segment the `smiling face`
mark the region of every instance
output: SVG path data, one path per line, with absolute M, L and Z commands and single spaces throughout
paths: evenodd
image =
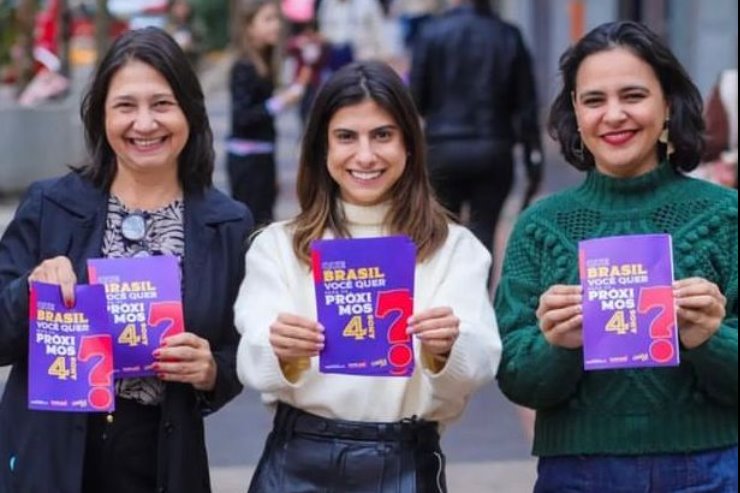
M 576 89 L 573 95 L 573 103 L 583 143 L 593 155 L 596 167 L 603 174 L 618 177 L 632 177 L 642 175 L 658 166 L 658 139 L 663 129 L 668 112 L 668 106 L 660 84 L 652 67 L 627 49 L 617 48 L 592 54 L 583 60 L 576 75 Z
M 178 158 L 188 140 L 189 126 L 186 118 L 167 80 L 151 66 L 138 60 L 132 60 L 121 67 L 111 79 L 105 105 L 105 131 L 107 140 L 115 154 L 118 173 L 177 176 Z
M 339 109 L 332 117 L 328 126 L 328 147 L 327 164 L 329 173 L 335 182 L 339 185 L 341 198 L 346 202 L 356 205 L 371 206 L 388 200 L 391 189 L 403 174 L 406 166 L 407 153 L 402 132 L 394 118 L 385 110 L 372 100 L 366 100 L 360 103 Z

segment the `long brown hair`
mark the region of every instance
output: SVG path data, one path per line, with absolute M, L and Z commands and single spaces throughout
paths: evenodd
M 233 32 L 233 39 L 238 55 L 252 63 L 260 76 L 275 82 L 277 78 L 279 61 L 277 55 L 278 47 L 272 46 L 266 46 L 258 50 L 249 39 L 248 30 L 258 13 L 265 7 L 269 5 L 274 5 L 279 13 L 281 8 L 276 0 L 238 0 L 236 3 Z
M 447 238 L 449 215 L 435 198 L 427 173 L 425 145 L 418 114 L 412 99 L 399 76 L 388 66 L 380 62 L 354 62 L 337 71 L 324 85 L 317 96 L 307 123 L 302 143 L 297 182 L 297 190 L 301 211 L 291 224 L 294 228 L 293 247 L 295 254 L 309 266 L 311 242 L 322 237 L 325 231 L 330 231 L 337 237 L 350 237 L 338 199 L 339 188 L 328 172 L 327 166 L 329 121 L 340 108 L 358 104 L 366 100 L 372 100 L 392 116 L 401 129 L 408 154 L 406 169 L 390 191 L 391 205 L 385 222 L 390 234 L 405 234 L 412 238 L 417 248 L 417 261 L 423 262 L 436 252 Z

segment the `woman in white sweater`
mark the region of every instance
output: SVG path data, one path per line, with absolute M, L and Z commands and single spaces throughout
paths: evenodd
M 439 430 L 460 415 L 472 392 L 494 377 L 502 347 L 486 287 L 491 255 L 468 230 L 449 222 L 445 212 L 432 195 L 426 170 L 424 140 L 415 107 L 400 78 L 387 66 L 378 62 L 358 62 L 341 69 L 322 88 L 313 106 L 302 145 L 298 183 L 301 212 L 293 221 L 271 224 L 255 238 L 246 257 L 247 272 L 235 305 L 236 326 L 242 335 L 236 359 L 240 381 L 260 391 L 266 404 L 276 407 L 274 427 L 249 489 L 250 493 L 341 491 L 345 493 L 376 491 L 385 493 L 445 492 L 444 459 L 439 447 Z M 319 373 L 318 356 L 324 345 L 324 329 L 317 321 L 316 299 L 310 265 L 310 243 L 315 239 L 375 237 L 401 233 L 413 239 L 417 250 L 413 315 L 408 324 L 413 337 L 416 368 L 410 378 L 378 377 Z

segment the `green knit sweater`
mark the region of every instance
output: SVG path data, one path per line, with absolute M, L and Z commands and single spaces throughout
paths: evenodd
M 697 451 L 737 444 L 738 436 L 738 256 L 738 192 L 677 174 L 666 164 L 638 178 L 616 179 L 591 171 L 582 185 L 538 202 L 522 215 L 510 238 L 495 304 L 503 345 L 503 356 L 497 377 L 502 391 L 514 402 L 537 410 L 533 454 L 543 456 L 582 454 L 615 454 L 624 455 Z M 716 283 L 727 298 L 727 315 L 716 335 L 693 350 L 680 350 L 680 367 L 583 372 L 583 352 L 551 346 L 541 334 L 535 314 L 540 295 L 552 284 L 578 284 L 577 242 L 582 239 L 640 233 L 670 233 L 673 239 L 675 279 L 699 276 Z

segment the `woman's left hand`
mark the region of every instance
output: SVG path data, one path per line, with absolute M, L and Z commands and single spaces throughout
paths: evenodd
M 211 391 L 215 386 L 217 371 L 217 365 L 211 351 L 209 341 L 189 332 L 183 332 L 166 338 L 160 347 L 153 353 L 156 360 L 154 368 L 161 380 L 171 382 L 191 383 L 195 389 L 202 391 Z
M 459 328 L 460 320 L 454 314 L 453 310 L 448 307 L 436 307 L 421 312 L 414 315 L 409 319 L 407 333 L 415 335 L 421 340 L 422 348 L 431 354 L 444 357 L 448 356 L 459 334 Z
M 677 317 L 679 336 L 684 347 L 691 349 L 701 345 L 716 333 L 725 316 L 726 299 L 716 284 L 699 277 L 695 277 L 676 281 L 673 285 L 674 296 L 677 308 Z

